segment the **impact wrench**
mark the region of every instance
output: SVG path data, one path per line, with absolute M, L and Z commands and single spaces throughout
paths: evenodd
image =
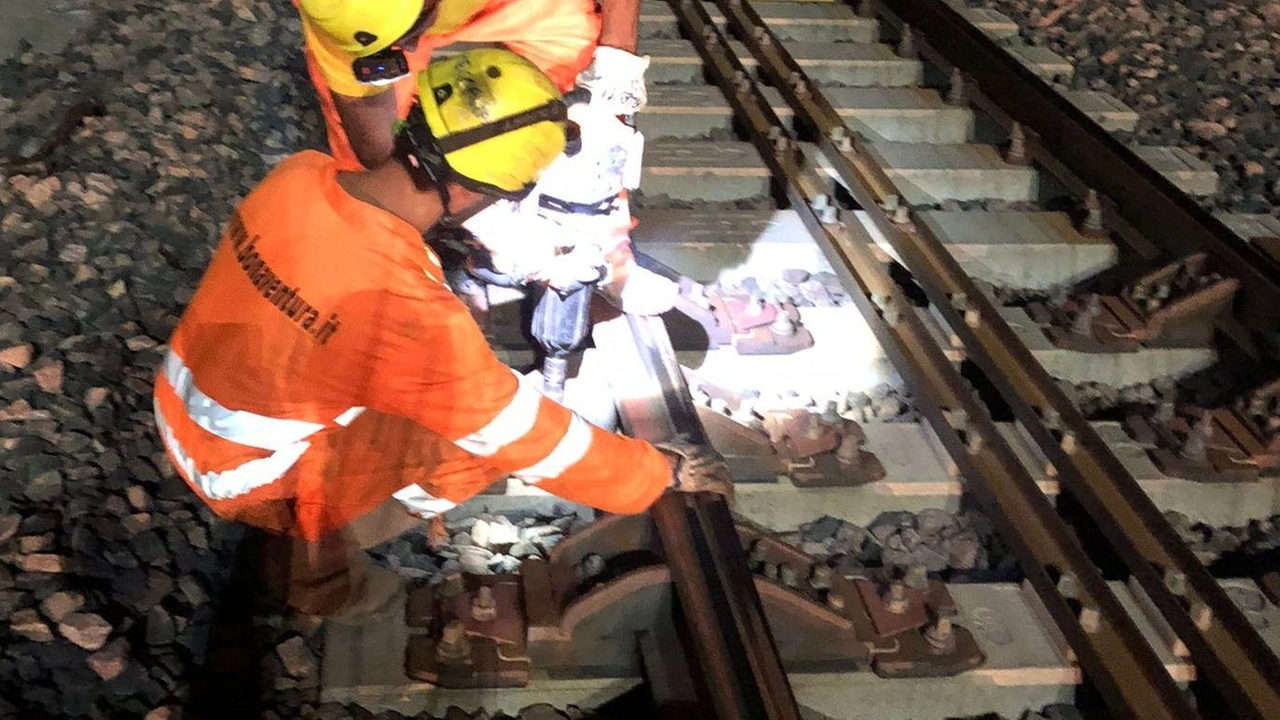
M 544 395 L 555 402 L 563 402 L 569 356 L 582 345 L 590 328 L 590 305 L 594 289 L 606 276 L 608 270 L 602 267 L 598 278 L 590 281 L 580 281 L 567 288 L 561 289 L 544 286 L 534 310 L 531 322 L 531 334 L 544 352 L 542 370 Z M 618 117 L 626 125 L 635 131 L 634 114 Z
M 473 246 L 466 249 L 467 254 L 461 264 L 446 271 L 451 288 L 460 295 L 477 281 L 483 285 L 511 288 L 538 293 L 530 321 L 529 333 L 543 352 L 542 370 L 544 395 L 557 402 L 562 402 L 567 372 L 568 356 L 581 345 L 588 333 L 590 303 L 594 288 L 606 277 L 607 271 L 604 267 L 593 268 L 595 277 L 585 280 L 577 280 L 559 289 L 545 283 L 530 281 L 524 277 L 502 273 L 487 266 L 489 261 L 483 250 Z
M 460 269 L 452 283 L 455 287 L 461 287 L 467 275 L 487 285 L 535 291 L 539 293 L 530 321 L 529 333 L 542 350 L 543 395 L 554 401 L 562 403 L 567 372 L 568 357 L 582 344 L 588 334 L 590 303 L 594 288 L 606 275 L 602 267 L 596 280 L 574 282 L 571 286 L 558 289 L 542 283 L 530 283 L 521 278 L 505 275 L 472 263 L 467 269 Z
M 533 311 L 531 323 L 531 334 L 545 354 L 542 363 L 543 395 L 558 403 L 563 401 L 569 355 L 580 346 L 586 337 L 590 323 L 589 314 L 592 295 L 596 282 L 578 283 L 575 287 L 559 290 L 546 285 Z

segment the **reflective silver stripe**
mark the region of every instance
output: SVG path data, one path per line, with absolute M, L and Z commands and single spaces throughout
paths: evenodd
M 366 408 L 361 406 L 356 406 L 348 409 L 336 417 L 334 421 L 338 426 L 346 427 L 364 412 Z
M 220 472 L 202 472 L 183 446 L 176 439 L 156 401 L 154 405 L 155 419 L 163 441 L 168 447 L 179 470 L 208 497 L 214 499 L 227 499 L 242 495 L 254 489 L 275 481 L 284 475 L 310 446 L 310 442 L 300 441 L 269 456 L 248 461 L 235 468 Z
M 518 440 L 532 430 L 537 420 L 542 395 L 531 381 L 513 370 L 519 384 L 516 394 L 508 405 L 487 425 L 455 442 L 457 446 L 472 454 L 483 457 L 488 457 L 497 453 L 504 447 Z
M 246 411 L 234 410 L 225 407 L 196 387 L 191 371 L 174 351 L 170 350 L 165 358 L 164 369 L 165 377 L 182 401 L 190 418 L 207 431 L 223 439 L 263 450 L 284 451 L 324 427 L 320 424 L 297 420 L 273 418 Z
M 234 468 L 222 471 L 202 471 L 186 449 L 180 444 L 159 407 L 158 399 L 153 400 L 156 422 L 162 438 L 172 454 L 180 471 L 210 499 L 231 499 L 279 479 L 287 473 L 311 445 L 306 439 L 326 425 L 304 421 L 269 417 L 246 411 L 231 410 L 204 393 L 195 385 L 193 373 L 171 348 L 164 361 L 164 376 L 177 394 L 190 418 L 202 428 L 222 439 L 238 444 L 272 452 L 269 456 L 250 460 Z M 333 422 L 344 428 L 364 411 L 365 407 L 351 407 L 339 414 Z
M 437 498 L 428 493 L 417 484 L 409 484 L 391 495 L 404 505 L 412 513 L 426 519 L 443 513 L 456 506 L 456 504 L 448 500 Z
M 574 414 L 565 435 L 552 451 L 541 461 L 523 469 L 516 471 L 513 475 L 522 481 L 535 484 L 544 480 L 555 478 L 584 457 L 589 451 L 593 436 L 591 425 L 576 414 Z

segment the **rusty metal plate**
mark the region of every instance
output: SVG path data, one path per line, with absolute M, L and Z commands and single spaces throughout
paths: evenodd
M 674 306 L 674 310 L 687 317 L 701 327 L 705 333 L 709 348 L 713 349 L 731 343 L 733 334 L 730 327 L 721 324 L 715 311 L 707 307 L 703 307 L 692 300 L 686 295 L 682 294 L 677 296 Z
M 644 550 L 655 551 L 659 548 L 659 542 L 652 518 L 646 514 L 627 515 L 604 515 L 574 534 L 568 536 L 554 547 L 550 555 L 550 563 L 575 566 L 589 555 L 598 555 L 607 562 L 618 555 Z
M 754 328 L 749 334 L 735 336 L 731 344 L 740 355 L 777 355 L 790 354 L 813 347 L 815 343 L 813 336 L 806 328 L 794 327 L 789 334 L 781 334 L 768 327 Z
M 925 603 L 926 593 L 899 583 L 903 595 L 901 612 L 892 612 L 886 596 L 888 588 L 866 579 L 855 579 L 854 583 L 873 623 L 878 637 L 888 637 L 923 627 L 929 621 Z
M 1240 465 L 1233 468 L 1230 456 L 1208 450 L 1208 455 L 1211 459 L 1209 463 L 1199 462 L 1182 457 L 1177 452 L 1162 448 L 1156 448 L 1148 452 L 1155 466 L 1162 472 L 1170 476 L 1208 484 L 1229 484 L 1250 483 L 1260 481 L 1256 465 Z
M 427 630 L 410 636 L 406 653 L 406 675 L 446 688 L 522 687 L 528 684 L 530 661 L 527 650 L 527 635 L 519 577 L 512 575 L 489 576 L 462 576 L 437 588 L 427 585 L 414 588 L 407 602 L 407 621 L 410 626 Z
M 765 355 L 790 354 L 814 346 L 814 340 L 811 333 L 800 325 L 799 312 L 792 303 L 785 303 L 781 306 L 762 301 L 757 297 L 740 291 L 709 290 L 697 283 L 682 281 L 674 307 L 675 311 L 703 327 L 709 349 L 730 346 L 741 355 Z
M 708 295 L 713 307 L 718 310 L 722 310 L 735 334 L 747 333 L 752 330 L 767 326 L 776 320 L 779 309 L 772 304 L 752 299 L 746 296 L 738 296 L 723 294 Z
M 1183 407 L 1180 415 L 1162 423 L 1137 415 L 1127 418 L 1124 424 L 1127 433 L 1141 444 L 1148 446 L 1148 454 L 1154 465 L 1167 475 L 1205 483 L 1231 483 L 1254 482 L 1260 480 L 1259 469 L 1265 465 L 1259 459 L 1267 458 L 1267 452 L 1251 434 L 1249 427 L 1234 410 L 1222 409 L 1210 411 L 1193 407 Z M 1193 435 L 1197 435 L 1199 443 L 1191 443 Z
M 442 598 L 446 611 L 451 610 L 453 617 L 462 620 L 468 635 L 473 638 L 483 638 L 491 640 L 500 645 L 523 647 L 526 635 L 525 623 L 519 578 L 513 575 L 477 576 L 470 579 L 475 584 L 468 592 L 457 596 L 450 601 Z M 493 609 L 490 613 L 478 613 L 474 607 L 480 587 L 489 587 L 492 595 Z
M 822 454 L 802 461 L 788 462 L 787 473 L 795 486 L 803 488 L 818 487 L 852 487 L 876 482 L 885 478 L 886 472 L 882 464 L 874 454 L 864 450 L 858 450 L 852 463 L 841 463 L 833 453 Z
M 1236 279 L 1222 277 L 1210 270 L 1208 255 L 1197 253 L 1146 274 L 1115 295 L 1095 296 L 1088 300 L 1068 303 L 1068 309 L 1075 312 L 1071 330 L 1051 329 L 1048 333 L 1057 346 L 1086 351 L 1107 351 L 1094 346 L 1112 347 L 1112 351 L 1130 351 L 1139 346 L 1174 345 L 1201 345 L 1210 342 L 1216 321 L 1232 306 L 1240 284 Z
M 936 632 L 936 625 L 916 633 L 905 633 L 896 637 L 900 643 L 896 652 L 876 654 L 872 662 L 872 669 L 878 676 L 888 678 L 933 677 L 952 676 L 981 666 L 985 661 L 985 657 L 972 634 L 967 629 L 949 624 L 945 639 L 941 639 Z
M 730 467 L 735 482 L 770 481 L 785 471 L 785 464 L 768 439 L 767 435 L 707 407 L 698 407 L 697 412 L 711 445 L 723 456 Z
M 792 409 L 788 410 L 772 410 L 764 413 L 763 424 L 769 440 L 784 459 L 793 460 L 835 450 L 839 446 L 840 438 L 837 426 L 824 422 L 820 416 L 805 409 Z
M 587 593 L 571 601 L 563 610 L 553 627 L 530 627 L 530 651 L 540 671 L 555 677 L 579 678 L 588 676 L 631 677 L 640 671 L 636 642 L 638 634 L 672 624 L 673 592 L 670 574 L 665 566 L 657 565 L 632 571 L 594 587 Z
M 1250 239 L 1251 244 L 1258 249 L 1276 266 L 1280 266 L 1280 236 L 1259 236 Z
M 472 642 L 469 656 L 463 661 L 452 663 L 442 663 L 437 658 L 438 639 L 429 635 L 414 635 L 409 638 L 406 654 L 406 673 L 409 677 L 444 688 L 462 689 L 479 688 L 514 688 L 527 686 L 529 679 L 530 659 L 513 648 L 490 642 Z
M 785 665 L 789 671 L 855 669 L 866 668 L 872 656 L 868 644 L 860 634 L 855 623 L 840 611 L 815 600 L 794 588 L 784 586 L 774 581 L 757 576 L 756 585 L 766 617 L 771 627 L 786 630 L 775 633 L 775 641 Z
M 699 376 L 687 368 L 682 367 L 681 369 L 690 387 L 700 391 L 713 401 L 722 401 L 730 412 L 735 413 L 739 411 L 744 400 L 758 398 L 760 394 L 756 391 L 744 391 L 722 386 Z
M 1263 574 L 1258 580 L 1258 584 L 1260 588 L 1272 604 L 1280 606 L 1280 571 L 1271 571 Z
M 535 633 L 544 631 L 553 632 L 558 625 L 563 602 L 560 587 L 572 582 L 575 574 L 572 566 L 552 565 L 539 558 L 526 558 L 521 562 L 520 573 L 524 588 L 524 611 L 531 638 Z

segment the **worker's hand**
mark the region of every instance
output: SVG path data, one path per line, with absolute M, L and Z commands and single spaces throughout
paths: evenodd
M 541 220 L 537 214 L 537 208 L 527 203 L 503 200 L 492 205 L 464 222 L 462 227 L 470 233 L 480 250 L 472 252 L 472 258 L 482 258 L 483 262 L 476 263 L 499 274 L 523 280 L 555 258 L 555 248 L 565 241 L 563 233 Z
M 682 442 L 658 443 L 656 448 L 665 454 L 672 463 L 673 471 L 672 489 L 679 492 L 714 492 L 723 496 L 732 505 L 734 497 L 733 481 L 724 459 L 718 452 L 708 446 Z
M 564 292 L 572 290 L 587 284 L 598 283 L 606 277 L 607 269 L 602 252 L 595 245 L 578 246 L 569 253 L 553 257 L 531 274 L 529 280 L 544 283 L 556 290 Z
M 647 102 L 647 95 L 644 76 L 650 62 L 649 56 L 638 56 L 620 49 L 606 46 L 598 46 L 594 52 L 592 63 L 578 75 L 577 84 L 590 90 L 592 94 L 591 105 L 607 110 L 611 115 L 631 115 L 643 109 Z

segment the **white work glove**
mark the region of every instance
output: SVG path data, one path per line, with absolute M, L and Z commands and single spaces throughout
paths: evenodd
M 558 290 L 568 290 L 582 283 L 599 282 L 607 277 L 608 269 L 605 254 L 618 244 L 616 224 L 622 220 L 613 213 L 603 216 L 588 216 L 548 212 L 529 202 L 513 203 L 504 201 L 493 205 L 469 219 L 463 225 L 486 251 L 489 267 L 496 272 L 530 282 L 544 283 Z M 598 238 L 609 242 L 592 242 Z
M 537 217 L 535 209 L 524 202 L 500 200 L 464 221 L 462 225 L 488 253 L 491 267 L 496 272 L 515 277 L 525 277 L 555 257 L 556 239 L 552 234 L 541 231 L 545 224 Z
M 546 195 L 561 200 L 584 204 L 593 204 L 616 196 L 624 190 L 638 186 L 640 160 L 643 153 L 643 135 L 619 120 L 616 116 L 587 105 L 574 105 L 569 110 L 569 118 L 581 128 L 581 149 L 572 156 L 562 155 L 543 171 L 533 195 Z
M 614 115 L 632 115 L 644 108 L 647 103 L 647 95 L 644 76 L 650 62 L 649 56 L 638 56 L 620 49 L 599 45 L 594 51 L 592 63 L 578 75 L 577 85 L 589 89 L 592 94 L 590 105 Z
M 657 443 L 655 447 L 673 461 L 674 467 L 672 489 L 679 492 L 712 492 L 720 494 L 732 505 L 734 497 L 733 481 L 724 459 L 718 452 L 708 446 L 682 442 Z
M 599 247 L 592 245 L 578 245 L 570 252 L 555 256 L 529 275 L 530 280 L 544 283 L 556 290 L 568 290 L 582 284 L 598 282 L 606 276 L 607 271 L 603 252 Z

